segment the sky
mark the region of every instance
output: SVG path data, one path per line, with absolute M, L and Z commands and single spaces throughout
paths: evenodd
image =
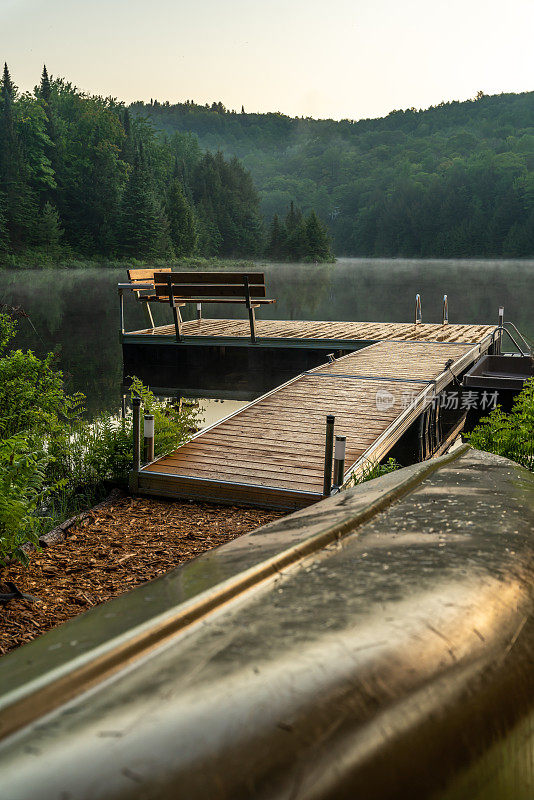
M 486 94 L 534 90 L 534 0 L 187 0 L 0 0 L 0 60 L 8 62 L 13 80 L 23 90 L 31 90 L 38 81 L 45 62 L 51 75 L 65 77 L 80 89 L 130 102 L 136 100 L 221 102 L 229 109 L 252 111 L 278 111 L 293 116 L 358 119 L 385 115 L 394 109 L 425 108 L 443 101 L 473 98 L 480 89 Z

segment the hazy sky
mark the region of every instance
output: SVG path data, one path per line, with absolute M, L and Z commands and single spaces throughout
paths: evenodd
M 173 102 L 189 99 L 202 103 L 220 100 L 228 107 L 253 111 L 280 111 L 291 115 L 358 119 L 386 114 L 393 109 L 428 106 L 446 100 L 472 98 L 479 89 L 489 93 L 534 90 L 534 0 L 188 0 L 0 0 L 0 59 L 8 62 L 14 81 L 23 89 L 31 89 L 38 81 L 44 62 L 52 74 L 63 76 L 82 89 L 127 100 L 156 98 Z

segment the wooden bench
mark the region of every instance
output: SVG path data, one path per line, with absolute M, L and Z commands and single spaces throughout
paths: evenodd
M 244 304 L 248 310 L 252 343 L 256 341 L 255 322 L 255 309 L 260 306 L 277 302 L 273 299 L 266 299 L 265 273 L 203 272 L 171 272 L 167 270 L 154 270 L 153 276 L 156 300 L 170 303 L 173 311 L 177 339 L 182 341 L 182 322 L 179 308 L 187 303 L 197 303 L 198 319 L 202 316 L 201 303 L 231 303 Z
M 136 299 L 143 304 L 143 307 L 149 328 L 154 329 L 155 325 L 149 305 L 152 302 L 165 302 L 164 298 L 159 299 L 156 295 L 154 281 L 154 269 L 128 269 L 127 274 Z M 158 273 L 171 272 L 171 268 L 158 268 Z M 136 285 L 140 286 L 139 290 L 135 290 Z

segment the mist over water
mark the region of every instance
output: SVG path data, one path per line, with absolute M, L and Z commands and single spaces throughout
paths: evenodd
M 441 322 L 443 293 L 448 295 L 450 323 L 497 323 L 498 305 L 505 305 L 505 319 L 513 321 L 522 333 L 534 340 L 534 261 L 367 259 L 340 258 L 334 265 L 258 263 L 257 267 L 266 273 L 267 295 L 277 299 L 276 304 L 258 310 L 258 318 L 411 322 L 414 317 L 414 299 L 417 292 L 421 293 L 423 322 Z M 117 283 L 125 280 L 125 271 L 114 268 L 100 268 L 88 270 L 3 271 L 0 303 L 22 307 L 31 319 L 20 318 L 16 344 L 24 349 L 31 348 L 40 355 L 55 349 L 60 368 L 64 370 L 70 390 L 86 393 L 88 410 L 92 415 L 100 410 L 114 411 L 118 409 L 122 376 L 122 357 L 119 335 Z M 146 327 L 140 306 L 131 297 L 125 302 L 127 330 Z M 204 306 L 204 315 L 212 317 L 246 317 L 244 307 Z M 172 323 L 170 308 L 162 305 L 155 309 L 156 324 Z M 191 319 L 195 312 L 192 307 L 183 315 Z

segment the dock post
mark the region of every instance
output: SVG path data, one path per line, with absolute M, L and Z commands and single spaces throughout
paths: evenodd
M 124 333 L 124 302 L 123 289 L 119 287 L 118 291 L 119 297 L 119 304 L 120 326 L 120 339 Z
M 141 455 L 140 452 L 140 415 L 141 397 L 133 397 L 132 401 L 133 409 L 133 472 L 139 472 L 140 468 Z
M 444 325 L 448 324 L 448 300 L 447 295 L 443 295 L 443 303 L 442 324 Z
M 147 463 L 154 461 L 154 415 L 150 414 L 144 414 L 144 462 Z
M 137 396 L 132 398 L 133 414 L 133 458 L 132 469 L 129 474 L 129 489 L 131 493 L 137 493 L 139 482 L 140 462 L 141 458 L 140 449 L 140 414 L 141 398 Z
M 346 436 L 335 436 L 334 461 L 334 486 L 339 488 L 343 485 L 345 466 L 346 442 Z
M 421 298 L 418 292 L 415 299 L 415 324 L 419 324 L 422 323 L 422 315 L 421 302 Z
M 326 418 L 326 428 L 325 451 L 324 473 L 323 494 L 324 498 L 330 496 L 332 487 L 332 464 L 333 452 L 335 416 L 330 414 Z
M 495 350 L 496 354 L 501 354 L 502 333 L 504 326 L 504 306 L 500 306 L 498 313 L 498 322 L 499 330 L 495 345 Z

